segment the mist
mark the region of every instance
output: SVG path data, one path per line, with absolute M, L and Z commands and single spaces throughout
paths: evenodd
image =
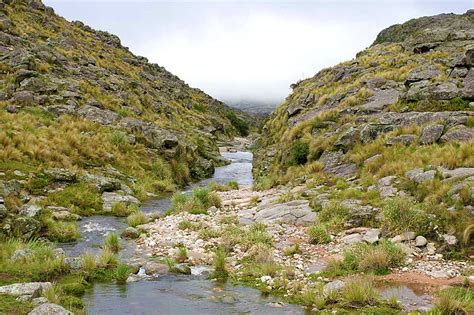
M 221 100 L 231 102 L 248 101 L 279 104 L 290 92 L 290 84 L 313 75 L 323 68 L 354 58 L 356 53 L 371 45 L 379 31 L 391 25 L 417 17 L 442 13 L 465 13 L 472 5 L 471 1 L 303 1 L 299 2 L 267 1 L 219 1 L 210 2 L 188 1 L 90 1 L 44 0 L 45 4 L 53 7 L 57 13 L 70 20 L 80 20 L 94 28 L 107 31 L 120 36 L 123 45 L 129 47 L 133 53 L 147 57 L 149 61 L 159 64 L 188 83 Z

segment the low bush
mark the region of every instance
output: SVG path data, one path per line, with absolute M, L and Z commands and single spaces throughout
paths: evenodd
M 226 280 L 228 276 L 228 272 L 226 266 L 226 261 L 227 254 L 224 248 L 220 247 L 218 247 L 215 251 L 214 255 L 213 264 L 214 270 L 210 277 L 211 279 Z
M 325 269 L 324 273 L 330 276 L 342 276 L 358 272 L 363 272 L 374 273 L 379 275 L 388 273 L 390 268 L 400 266 L 404 261 L 406 256 L 402 249 L 397 245 L 388 241 L 382 241 L 378 244 L 374 245 L 363 243 L 359 243 L 345 250 L 343 254 L 343 259 L 339 261 L 331 261 Z
M 118 236 L 115 232 L 109 232 L 106 237 L 104 241 L 103 249 L 108 250 L 109 250 L 113 253 L 117 253 L 119 252 L 121 248 L 120 244 L 120 240 Z
M 325 244 L 330 242 L 331 238 L 327 231 L 327 229 L 325 225 L 315 225 L 311 226 L 308 228 L 308 232 L 310 243 L 315 244 Z
M 306 163 L 308 159 L 309 149 L 308 143 L 304 143 L 299 140 L 297 140 L 293 143 L 290 154 L 292 163 L 296 165 L 301 165 Z
M 148 222 L 148 219 L 146 215 L 143 211 L 140 210 L 136 210 L 127 217 L 126 222 L 128 226 L 134 227 L 144 224 Z
M 120 264 L 116 267 L 115 272 L 115 278 L 118 284 L 125 284 L 130 274 L 130 268 L 125 264 Z
M 413 201 L 408 198 L 402 198 L 400 197 L 389 200 L 382 209 L 382 225 L 390 234 L 398 234 L 409 231 L 413 231 L 418 234 L 424 234 L 428 232 L 429 222 L 427 214 L 423 208 L 423 204 L 413 202 Z
M 46 236 L 49 240 L 60 242 L 70 242 L 76 240 L 80 236 L 76 222 L 52 221 L 47 224 L 47 229 Z

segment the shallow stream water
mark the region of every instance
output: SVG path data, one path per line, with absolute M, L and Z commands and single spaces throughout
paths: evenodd
M 188 315 L 197 314 L 305 314 L 305 309 L 299 306 L 279 303 L 277 298 L 264 296 L 257 290 L 241 286 L 234 286 L 230 284 L 220 284 L 207 280 L 205 276 L 193 273 L 193 276 L 175 275 L 169 275 L 122 285 L 114 283 L 98 283 L 86 291 L 84 298 L 89 314 L 184 314 Z M 82 238 L 77 242 L 62 246 L 68 256 L 78 256 L 86 251 L 98 252 L 106 234 L 113 230 L 118 233 L 126 227 L 123 218 L 103 216 L 91 216 L 78 222 Z M 186 187 L 183 191 L 190 191 L 196 187 L 203 187 L 212 181 L 223 184 L 233 180 L 237 181 L 240 186 L 252 185 L 252 153 L 246 152 L 226 153 L 221 154 L 232 163 L 216 169 L 215 173 L 212 177 Z M 422 292 L 406 285 L 387 284 L 379 288 L 380 293 L 387 298 L 395 295 L 407 310 L 431 306 L 429 296 Z M 158 199 L 151 199 L 143 202 L 141 209 L 146 213 L 157 212 L 164 213 L 171 205 L 171 194 L 164 194 Z M 126 260 L 133 255 L 133 243 L 121 240 L 123 249 L 120 254 L 122 259 Z

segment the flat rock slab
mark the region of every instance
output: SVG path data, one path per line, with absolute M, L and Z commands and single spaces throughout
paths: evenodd
M 302 226 L 311 224 L 315 222 L 317 218 L 317 214 L 312 211 L 307 200 L 294 200 L 284 203 L 259 206 L 255 214 L 253 219 L 258 222 L 267 223 L 276 222 L 280 222 Z
M 43 291 L 51 287 L 53 285 L 49 282 L 32 282 L 28 283 L 20 283 L 12 284 L 0 287 L 0 294 L 3 294 L 13 296 L 25 296 L 37 297 L 41 295 Z

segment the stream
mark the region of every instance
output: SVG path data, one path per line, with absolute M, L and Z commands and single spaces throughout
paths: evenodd
M 97 283 L 87 290 L 83 298 L 90 314 L 224 314 L 305 314 L 305 309 L 301 306 L 279 303 L 278 298 L 263 295 L 256 289 L 228 284 L 220 284 L 207 280 L 206 276 L 200 274 L 198 268 L 193 268 L 192 276 L 178 275 L 167 275 L 156 278 L 121 285 L 114 283 Z M 82 237 L 79 241 L 62 246 L 68 256 L 75 257 L 87 251 L 98 253 L 105 236 L 111 231 L 115 231 L 119 234 L 126 226 L 123 218 L 104 216 L 93 216 L 85 218 L 78 222 L 80 232 Z M 212 177 L 185 187 L 184 192 L 190 191 L 196 187 L 205 187 L 212 181 L 223 184 L 233 180 L 238 182 L 239 186 L 247 186 L 252 184 L 252 154 L 248 152 L 223 152 L 223 157 L 231 161 L 229 165 L 218 167 Z M 410 286 L 397 284 L 389 284 L 379 288 L 380 294 L 387 298 L 395 294 L 406 310 L 413 310 L 420 306 L 431 307 L 429 296 Z M 163 213 L 171 206 L 171 194 L 162 194 L 160 198 L 144 201 L 140 209 L 146 213 L 158 212 Z M 133 256 L 134 250 L 133 242 L 121 240 L 123 250 L 119 253 L 122 260 L 126 260 Z

